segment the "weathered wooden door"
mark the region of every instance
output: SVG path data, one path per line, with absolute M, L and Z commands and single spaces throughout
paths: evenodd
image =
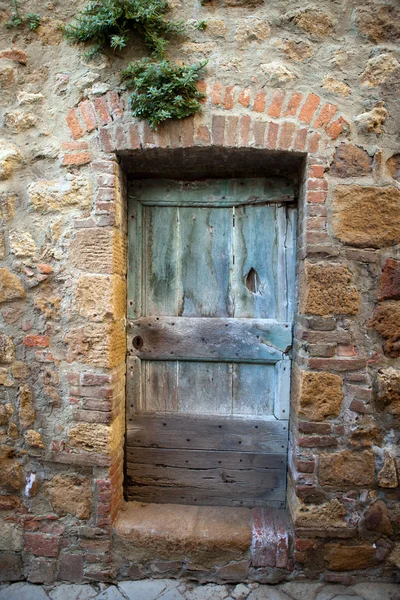
M 285 498 L 289 403 L 290 359 L 294 289 L 294 264 L 295 212 L 292 184 L 280 179 L 233 179 L 190 182 L 158 180 L 133 181 L 130 188 L 129 217 L 128 334 L 126 493 L 129 500 L 211 505 L 283 506 Z

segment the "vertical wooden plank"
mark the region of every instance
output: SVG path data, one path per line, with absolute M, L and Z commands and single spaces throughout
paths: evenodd
M 144 391 L 143 410 L 147 412 L 175 412 L 177 409 L 177 361 L 143 361 L 144 369 Z
M 234 316 L 239 318 L 276 318 L 277 306 L 276 284 L 277 272 L 277 257 L 276 210 L 274 205 L 264 206 L 239 207 L 235 208 L 234 253 L 235 257 L 232 280 L 234 303 Z
M 295 306 L 296 273 L 296 251 L 297 229 L 297 208 L 293 207 L 286 207 L 286 211 L 287 217 L 286 221 L 287 225 L 286 242 L 285 241 L 286 251 L 287 283 L 288 304 L 287 319 L 289 321 L 293 321 Z
M 274 416 L 280 420 L 288 420 L 290 411 L 290 390 L 291 368 L 291 361 L 288 356 L 277 362 L 275 366 L 275 373 L 276 385 L 275 389 Z
M 185 207 L 179 209 L 180 219 L 180 237 L 181 243 L 180 256 L 182 272 L 182 295 L 179 313 L 182 316 L 202 316 L 207 317 L 232 316 L 232 303 L 230 285 L 230 271 L 232 264 L 232 208 L 189 208 Z
M 142 316 L 142 264 L 143 258 L 142 253 L 143 211 L 143 207 L 137 200 L 130 200 L 128 214 L 128 239 L 127 292 L 127 317 L 133 319 Z
M 131 422 L 132 424 L 134 414 L 142 411 L 142 361 L 135 357 L 128 357 L 127 362 L 126 396 L 126 422 L 128 426 Z
M 235 363 L 233 366 L 233 403 L 232 412 L 236 415 L 269 415 L 273 414 L 275 390 L 275 365 L 270 365 L 243 363 Z
M 276 312 L 276 320 L 283 321 L 287 320 L 288 306 L 288 293 L 287 270 L 287 253 L 286 246 L 287 222 L 286 207 L 282 205 L 277 205 L 276 210 L 277 246 L 277 270 L 275 279 L 276 281 L 276 295 L 277 299 Z
M 226 363 L 179 362 L 179 369 L 178 396 L 178 407 L 179 412 L 203 414 L 231 414 L 232 402 L 232 364 Z
M 145 256 L 144 279 L 144 309 L 145 315 L 175 316 L 177 312 L 177 296 L 178 282 L 177 263 L 178 241 L 178 209 L 174 207 L 155 207 L 146 206 L 144 223 L 145 233 L 144 248 Z

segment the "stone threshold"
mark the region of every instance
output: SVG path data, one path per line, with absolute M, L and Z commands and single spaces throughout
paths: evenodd
M 249 568 L 271 567 L 290 570 L 292 562 L 290 558 L 292 534 L 290 521 L 286 510 L 273 508 L 256 508 L 252 509 L 239 507 L 177 505 L 171 504 L 147 504 L 136 502 L 128 502 L 123 507 L 118 516 L 114 525 L 114 547 L 117 553 L 132 552 L 132 559 L 139 562 L 157 560 L 180 560 L 213 570 L 216 567 L 230 562 L 246 561 Z

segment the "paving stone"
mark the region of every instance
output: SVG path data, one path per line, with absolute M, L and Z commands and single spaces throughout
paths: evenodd
M 111 586 L 106 589 L 96 596 L 94 600 L 125 600 L 125 597 L 124 597 L 116 586 Z
M 400 600 L 400 584 L 366 582 L 357 584 L 351 587 L 346 593 L 353 592 L 363 598 L 363 600 Z
M 165 592 L 162 593 L 158 598 L 158 600 L 185 600 L 184 596 L 181 594 L 179 590 L 175 588 L 176 589 L 170 589 Z
M 301 583 L 299 582 L 289 582 L 279 586 L 279 589 L 289 596 L 293 600 L 315 600 L 318 594 L 322 589 L 324 587 L 324 583 L 320 582 Z
M 237 584 L 231 594 L 232 598 L 234 598 L 234 600 L 245 600 L 248 596 L 250 592 L 250 590 L 246 585 L 242 584 Z
M 355 596 L 346 594 L 344 595 L 340 594 L 340 595 L 334 597 L 334 600 L 365 600 L 359 596 Z M 376 600 L 380 600 L 381 599 L 377 597 Z
M 185 593 L 187 600 L 224 600 L 228 598 L 229 592 L 226 586 L 222 586 L 211 584 L 207 584 L 207 585 L 195 587 L 195 588 Z
M 62 584 L 47 592 L 51 600 L 90 600 L 96 596 L 98 592 L 90 585 L 78 584 Z
M 260 585 L 260 587 L 252 591 L 246 600 L 291 600 L 289 596 L 284 593 L 276 588 L 272 586 Z
M 4 589 L 0 590 L 0 600 L 48 600 L 48 596 L 41 586 L 37 586 L 32 584 L 23 582 L 19 582 L 11 585 Z
M 164 580 L 154 580 L 128 581 L 119 583 L 118 586 L 121 592 L 130 600 L 155 600 L 168 588 L 177 587 L 179 582 L 175 582 L 171 580 Z
M 354 593 L 346 586 L 338 584 L 331 584 L 325 586 L 318 594 L 316 600 L 333 600 L 337 596 L 341 594 L 343 595 L 345 594 L 350 595 Z M 354 594 L 355 596 L 355 591 Z

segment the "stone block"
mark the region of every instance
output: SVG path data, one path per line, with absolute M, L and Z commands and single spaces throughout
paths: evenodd
M 378 486 L 382 488 L 396 488 L 398 485 L 398 481 L 396 469 L 396 461 L 394 456 L 390 452 L 386 451 L 384 453 L 384 463 L 382 469 L 378 473 Z
M 13 521 L 0 520 L 0 551 L 18 552 L 22 550 L 24 541 L 23 538 L 23 530 L 18 524 Z
M 28 186 L 28 191 L 30 203 L 34 210 L 40 211 L 41 213 L 56 212 L 62 211 L 72 207 L 76 207 L 81 209 L 90 207 L 92 202 L 92 187 L 89 181 L 82 177 L 69 176 L 70 178 L 61 178 L 57 180 L 40 180 L 33 183 Z
M 357 288 L 351 284 L 352 274 L 346 265 L 340 264 L 312 263 L 308 262 L 305 266 L 305 271 L 303 280 L 302 303 L 302 312 L 306 314 L 324 316 L 344 314 L 349 315 L 357 314 L 359 309 L 359 293 Z
M 313 421 L 320 421 L 324 419 L 328 416 L 338 416 L 343 398 L 342 385 L 343 387 L 343 380 L 340 376 L 326 372 L 310 372 L 302 371 L 300 375 L 299 406 L 299 411 Z
M 378 404 L 388 412 L 393 415 L 400 417 L 400 370 L 392 367 L 379 370 L 376 379 L 376 400 Z
M 0 426 L 4 426 L 9 424 L 8 423 L 13 413 L 13 409 L 11 403 L 6 403 L 8 404 L 0 404 Z
M 19 581 L 24 579 L 21 556 L 20 554 L 16 554 L 9 552 L 4 553 L 0 553 L 0 582 L 10 582 Z M 0 591 L 0 600 L 11 600 L 11 596 L 6 593 L 10 591 L 10 588 L 6 588 L 6 590 Z M 17 597 L 14 598 L 17 600 Z
M 10 252 L 18 257 L 31 257 L 35 256 L 36 252 L 36 247 L 35 242 L 32 236 L 29 232 L 25 231 L 15 230 L 9 231 L 9 240 Z
M 386 161 L 386 166 L 389 173 L 392 178 L 399 182 L 400 182 L 400 153 L 397 153 L 393 155 Z
M 0 303 L 9 301 L 25 297 L 25 291 L 20 279 L 6 268 L 0 268 Z
M 37 124 L 38 120 L 37 116 L 31 112 L 27 112 L 20 110 L 13 110 L 5 114 L 4 121 L 4 125 L 14 133 L 20 133 L 28 129 L 33 127 Z
M 0 448 L 0 485 L 4 490 L 13 492 L 19 491 L 21 489 L 23 482 L 23 475 L 22 466 L 20 462 L 14 458 L 15 454 L 14 449 L 9 446 L 1 445 Z
M 387 301 L 375 307 L 371 321 L 369 322 L 369 326 L 373 329 L 385 340 L 382 347 L 385 354 L 392 358 L 398 358 L 400 355 L 400 301 Z
M 19 149 L 16 145 L 6 141 L 7 140 L 0 140 L 0 180 L 4 180 L 9 179 L 12 175 L 17 166 L 22 162 L 22 157 L 21 153 Z
M 383 4 L 381 5 L 371 5 L 359 6 L 357 9 L 357 19 L 356 21 L 359 32 L 370 40 L 376 43 L 383 42 L 395 42 L 400 39 L 400 11 L 393 6 Z
M 90 518 L 90 509 L 92 497 L 92 490 L 88 479 L 72 475 L 56 475 L 46 486 L 46 494 L 54 511 L 63 516 L 69 514 L 85 520 Z
M 377 103 L 375 107 L 370 110 L 360 114 L 355 117 L 354 120 L 359 131 L 364 134 L 371 132 L 373 132 L 377 134 L 381 134 L 383 130 L 383 126 L 389 114 L 382 101 Z
M 354 246 L 379 248 L 394 245 L 400 243 L 400 190 L 392 186 L 379 187 L 352 185 L 346 186 L 336 186 L 333 207 L 333 226 L 335 236 L 345 243 Z
M 27 580 L 32 583 L 39 583 L 46 584 L 53 583 L 55 579 L 56 573 L 56 561 L 53 559 L 42 557 L 31 557 L 28 563 L 26 568 L 27 572 Z
M 382 53 L 369 59 L 363 72 L 360 79 L 361 83 L 367 87 L 376 87 L 387 82 L 395 72 L 399 69 L 400 65 L 394 55 L 387 53 Z
M 298 10 L 292 15 L 290 15 L 289 19 L 294 22 L 297 27 L 305 32 L 315 39 L 323 39 L 331 35 L 334 31 L 334 22 L 331 16 L 327 13 L 317 8 L 310 7 Z
M 364 520 L 365 524 L 367 530 L 372 531 L 386 535 L 391 536 L 393 533 L 393 529 L 388 513 L 386 505 L 382 500 L 378 500 L 369 507 L 364 516 Z
M 24 435 L 24 439 L 27 444 L 31 447 L 40 449 L 44 449 L 45 447 L 42 437 L 40 433 L 34 430 L 30 429 Z
M 375 475 L 374 455 L 370 450 L 358 451 L 344 451 L 329 453 L 322 453 L 319 458 L 319 481 L 321 485 L 328 486 L 369 486 L 374 483 Z
M 126 269 L 126 250 L 125 243 L 119 231 L 113 229 L 103 228 L 89 228 L 78 231 L 74 240 L 71 246 L 71 265 L 79 269 L 87 272 L 103 274 L 124 274 Z
M 331 501 L 319 504 L 306 504 L 302 502 L 298 502 L 293 515 L 293 520 L 296 527 L 319 528 L 345 528 L 347 524 L 345 517 L 347 513 L 346 509 L 342 503 L 336 499 L 331 500 Z
M 114 323 L 106 323 L 104 324 L 96 323 L 72 330 L 67 334 L 64 341 L 68 344 L 67 360 L 70 362 L 76 361 L 98 367 L 112 368 L 124 361 L 126 349 L 125 329 L 122 321 Z
M 36 417 L 36 413 L 34 403 L 34 397 L 32 388 L 28 385 L 21 385 L 19 389 L 19 397 L 20 403 L 19 418 L 21 426 L 25 429 L 33 426 Z
M 119 276 L 83 275 L 78 280 L 75 296 L 75 309 L 79 315 L 92 321 L 102 321 L 108 317 L 116 319 L 123 318 L 126 310 L 126 284 L 124 279 Z
M 380 278 L 379 284 L 379 300 L 400 300 L 400 260 L 389 258 L 385 262 Z
M 41 533 L 25 533 L 25 551 L 33 554 L 37 556 L 52 557 L 57 557 L 59 552 L 60 542 L 60 537 L 55 535 L 49 535 Z
M 356 546 L 349 546 L 336 543 L 326 544 L 324 548 L 324 558 L 329 569 L 335 571 L 347 571 L 367 569 L 376 566 L 376 550 L 372 544 L 366 542 Z
M 339 145 L 336 150 L 331 168 L 331 174 L 343 178 L 361 177 L 366 176 L 372 171 L 372 159 L 365 150 L 352 144 L 343 144 L 345 143 Z
M 69 430 L 68 435 L 69 445 L 74 448 L 83 450 L 87 452 L 108 453 L 110 449 L 110 438 L 111 434 L 110 427 L 100 424 L 78 423 Z
M 80 583 L 83 578 L 83 562 L 84 556 L 81 554 L 74 554 L 66 553 L 60 555 L 59 564 L 59 568 L 57 578 L 62 581 L 69 581 L 75 583 Z
M 0 365 L 1 363 L 5 364 L 12 363 L 14 359 L 15 353 L 14 349 L 14 345 L 11 338 L 5 334 L 0 332 Z

